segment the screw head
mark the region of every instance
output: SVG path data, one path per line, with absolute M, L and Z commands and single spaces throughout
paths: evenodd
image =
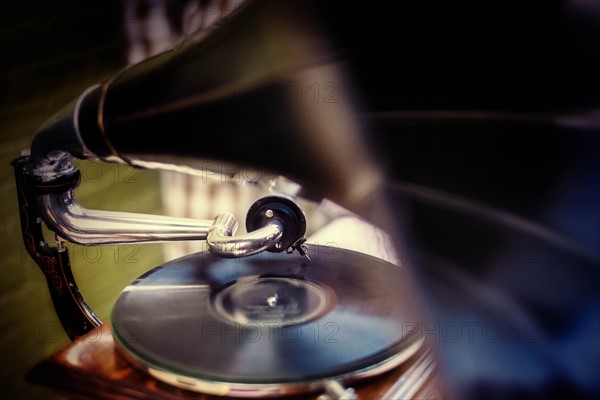
M 269 209 L 265 211 L 265 216 L 268 218 L 272 218 L 274 216 L 274 212 L 270 209 Z

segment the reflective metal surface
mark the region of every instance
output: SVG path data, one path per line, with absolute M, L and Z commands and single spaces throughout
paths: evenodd
M 52 150 L 43 157 L 25 162 L 22 172 L 31 176 L 39 187 L 38 199 L 42 218 L 50 228 L 62 238 L 71 242 L 84 245 L 173 241 L 178 240 L 207 240 L 209 251 L 222 257 L 241 257 L 255 254 L 268 249 L 279 251 L 286 250 L 290 244 L 283 245 L 281 241 L 287 229 L 287 240 L 297 241 L 304 238 L 304 229 L 297 229 L 292 226 L 287 226 L 285 221 L 275 216 L 272 210 L 268 210 L 270 215 L 267 220 L 252 225 L 247 234 L 233 237 L 239 225 L 234 215 L 227 213 L 220 214 L 213 220 L 200 220 L 133 213 L 94 210 L 86 209 L 79 205 L 75 199 L 73 190 L 79 183 L 79 170 L 71 162 L 69 154 L 62 151 Z M 287 204 L 293 206 L 305 224 L 303 210 L 290 198 L 285 198 Z M 70 184 L 59 183 L 66 179 L 70 180 Z M 298 247 L 301 252 L 305 250 Z
M 209 228 L 213 225 L 213 220 L 200 220 L 166 217 L 154 215 L 96 210 L 87 209 L 79 205 L 74 197 L 73 191 L 59 194 L 47 194 L 40 197 L 41 204 L 42 218 L 61 237 L 71 242 L 84 245 L 149 242 L 157 242 L 173 240 L 202 240 L 206 238 Z
M 267 249 L 278 243 L 283 235 L 284 229 L 280 222 L 273 220 L 263 227 L 243 235 L 237 236 L 233 236 L 237 227 L 237 220 L 235 223 L 235 228 L 231 230 L 232 221 L 236 218 L 230 214 L 221 214 L 216 219 L 214 224 L 210 229 L 206 239 L 211 253 L 223 257 L 238 257 L 250 255 L 258 253 Z
M 40 196 L 42 218 L 50 228 L 62 238 L 73 243 L 84 245 L 153 242 L 159 242 L 181 240 L 207 240 L 209 252 L 224 257 L 240 257 L 258 253 L 275 245 L 283 235 L 284 229 L 280 222 L 274 220 L 263 227 L 243 235 L 233 236 L 239 224 L 233 215 L 226 213 L 220 214 L 213 220 L 200 220 L 134 213 L 107 211 L 86 209 L 77 203 L 72 190 L 58 194 L 47 194 Z

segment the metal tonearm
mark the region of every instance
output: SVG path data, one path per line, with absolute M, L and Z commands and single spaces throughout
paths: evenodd
M 242 257 L 258 253 L 268 249 L 275 251 L 285 250 L 302 238 L 305 232 L 305 222 L 302 210 L 290 198 L 271 196 L 275 203 L 274 207 L 261 207 L 261 216 L 252 211 L 247 220 L 255 221 L 258 216 L 260 222 L 252 225 L 252 230 L 245 234 L 234 236 L 239 225 L 235 215 L 223 213 L 210 220 L 202 220 L 135 213 L 86 209 L 77 202 L 73 191 L 79 183 L 79 173 L 76 167 L 70 163 L 68 153 L 54 151 L 30 169 L 30 175 L 44 184 L 38 186 L 51 187 L 54 181 L 71 177 L 72 185 L 66 185 L 59 190 L 44 190 L 38 197 L 41 217 L 48 227 L 62 239 L 79 245 L 94 245 L 136 243 L 146 243 L 185 240 L 207 240 L 208 250 L 212 253 L 221 257 Z M 280 211 L 286 215 L 277 215 L 278 205 L 284 201 L 286 209 Z M 292 213 L 299 221 L 286 221 L 287 213 Z M 294 231 L 293 237 L 284 233 L 290 229 Z M 288 244 L 281 241 L 286 235 Z
M 102 323 L 88 306 L 79 292 L 72 273 L 67 248 L 63 243 L 68 242 L 83 245 L 95 245 L 162 242 L 181 240 L 206 240 L 209 252 L 216 256 L 229 258 L 249 256 L 263 251 L 278 252 L 295 250 L 308 257 L 305 243 L 306 219 L 302 210 L 291 197 L 283 195 L 269 195 L 255 201 L 249 209 L 246 220 L 247 233 L 235 236 L 238 225 L 237 219 L 230 213 L 219 214 L 213 220 L 200 220 L 133 213 L 85 209 L 75 200 L 74 191 L 82 180 L 78 168 L 72 163 L 69 153 L 54 150 L 42 157 L 34 157 L 27 154 L 12 161 L 16 179 L 23 239 L 28 252 L 47 278 L 50 293 L 61 323 L 72 340 Z M 45 239 L 42 228 L 42 222 L 56 234 L 57 246 L 50 246 Z

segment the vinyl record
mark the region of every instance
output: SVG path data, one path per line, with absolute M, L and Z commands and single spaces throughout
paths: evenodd
M 209 393 L 250 396 L 258 394 L 264 396 L 326 379 L 347 379 L 391 368 L 406 359 L 418 349 L 420 341 L 414 328 L 419 316 L 404 268 L 361 253 L 326 246 L 311 246 L 311 261 L 297 255 L 265 253 L 250 257 L 237 259 L 218 258 L 206 253 L 198 253 L 165 264 L 152 270 L 128 286 L 122 293 L 113 310 L 111 322 L 118 349 L 129 358 L 158 378 L 180 386 Z

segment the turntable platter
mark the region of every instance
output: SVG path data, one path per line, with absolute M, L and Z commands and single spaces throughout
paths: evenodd
M 170 262 L 152 270 L 134 282 L 123 291 L 113 310 L 111 322 L 118 349 L 137 365 L 145 369 L 158 378 L 189 389 L 218 394 L 253 396 L 256 388 L 261 388 L 261 396 L 293 389 L 326 379 L 346 380 L 388 369 L 407 359 L 419 348 L 420 340 L 414 327 L 419 315 L 404 269 L 371 256 L 343 249 L 313 246 L 312 262 L 298 255 L 266 253 L 239 259 L 225 259 L 199 253 Z

